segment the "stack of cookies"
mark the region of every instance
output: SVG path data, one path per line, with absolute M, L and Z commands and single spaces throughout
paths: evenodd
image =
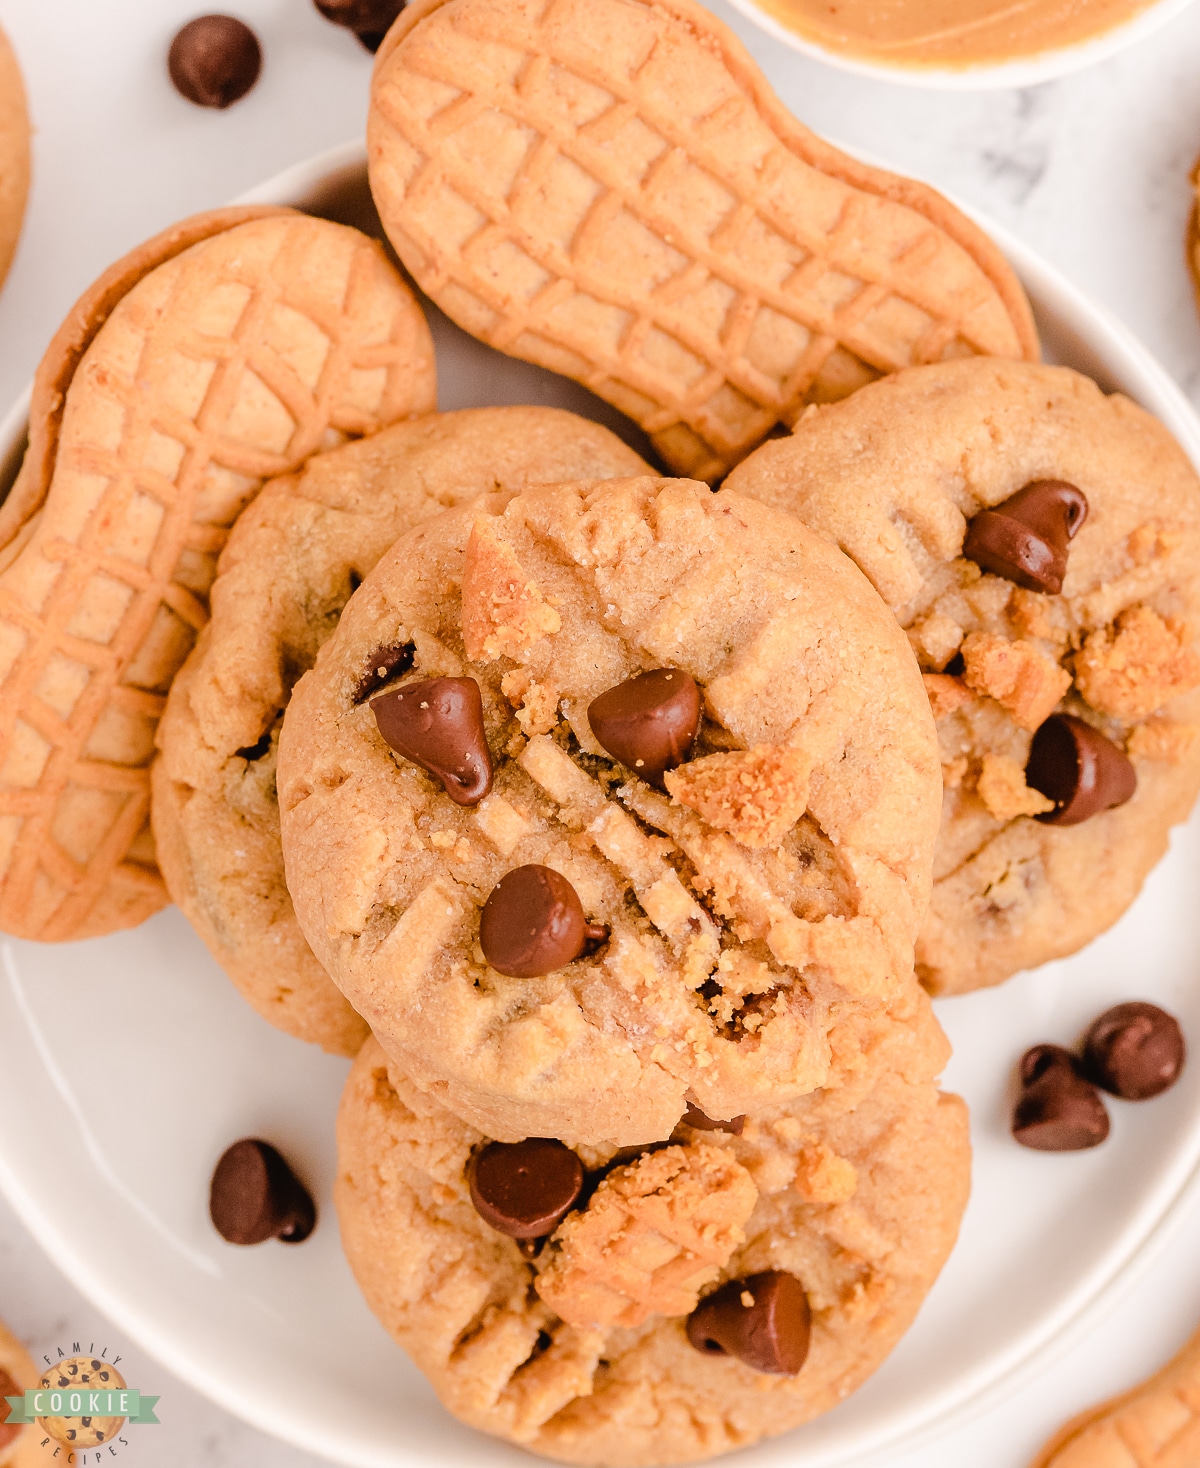
M 415 280 L 450 316 L 495 347 L 577 378 L 645 429 L 657 466 L 595 422 L 539 406 L 435 412 L 433 349 L 416 298 L 373 241 L 342 227 L 281 210 L 225 211 L 183 223 L 119 263 L 78 304 L 38 372 L 27 458 L 0 520 L 0 926 L 42 940 L 98 935 L 143 920 L 171 895 L 253 1008 L 279 1029 L 353 1059 L 338 1120 L 337 1206 L 346 1253 L 370 1306 L 462 1421 L 561 1461 L 635 1466 L 699 1460 L 792 1428 L 844 1400 L 883 1360 L 913 1319 L 953 1245 L 970 1184 L 966 1108 L 936 1086 L 949 1052 L 928 994 L 965 992 L 1079 948 L 1125 910 L 1198 790 L 1200 482 L 1162 426 L 1072 371 L 1041 366 L 1025 296 L 994 245 L 935 193 L 843 158 L 786 114 L 729 33 L 690 0 L 417 0 L 379 49 L 369 128 L 371 184 L 389 239 Z M 221 1174 L 226 1236 L 250 1243 L 275 1233 L 233 1195 L 251 1173 L 299 1187 L 273 1149 L 254 1141 Z

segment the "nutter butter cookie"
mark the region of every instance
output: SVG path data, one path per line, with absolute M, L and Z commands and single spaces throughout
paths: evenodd
M 577 1142 L 648 1143 L 668 1134 L 690 1101 L 718 1121 L 819 1087 L 853 1058 L 841 1025 L 860 1011 L 885 1012 L 911 985 L 912 942 L 923 914 L 940 793 L 932 720 L 913 657 L 898 626 L 850 561 L 789 516 L 697 482 L 643 478 L 526 489 L 446 512 L 403 536 L 368 576 L 287 705 L 277 771 L 287 881 L 311 948 L 398 1064 L 474 1125 L 501 1142 L 539 1134 Z M 479 731 L 458 700 L 475 683 L 490 771 L 474 768 Z M 675 724 L 678 687 L 702 713 L 691 740 Z M 630 699 L 642 723 L 619 737 L 611 703 Z M 403 738 L 394 725 L 396 700 L 414 703 Z M 625 686 L 653 672 L 649 702 Z M 664 742 L 656 709 L 675 732 Z M 424 720 L 423 751 L 410 741 Z
M 367 1028 L 327 975 L 300 932 L 284 878 L 276 787 L 277 736 L 293 684 L 312 664 L 353 590 L 400 534 L 437 512 L 502 485 L 515 489 L 530 483 L 640 472 L 642 460 L 606 429 L 561 410 L 536 407 L 496 407 L 422 416 L 312 459 L 302 473 L 271 481 L 231 531 L 211 594 L 211 617 L 172 686 L 158 734 L 161 756 L 152 768 L 153 820 L 158 857 L 169 892 L 247 1000 L 276 1027 L 333 1051 L 355 1055 Z M 407 655 L 401 647 L 379 654 L 385 661 Z
M 1071 369 L 980 359 L 909 369 L 836 404 L 808 411 L 790 437 L 764 445 L 729 477 L 730 488 L 793 512 L 857 561 L 904 626 L 923 669 L 941 743 L 945 795 L 930 911 L 917 946 L 918 972 L 935 994 L 970 990 L 1077 950 L 1121 916 L 1166 848 L 1170 827 L 1187 816 L 1200 784 L 1200 485 L 1194 468 L 1163 426 L 1122 395 L 1109 395 Z
M 846 1086 L 767 1106 L 746 1118 L 740 1134 L 682 1123 L 660 1146 L 644 1151 L 537 1144 L 566 1153 L 585 1182 L 577 1191 L 550 1186 L 518 1146 L 499 1145 L 453 1115 L 368 1041 L 350 1073 L 339 1112 L 335 1200 L 346 1255 L 373 1312 L 429 1378 L 445 1406 L 465 1423 L 558 1461 L 629 1468 L 706 1459 L 784 1432 L 837 1405 L 873 1372 L 907 1329 L 953 1244 L 969 1187 L 969 1150 L 966 1111 L 957 1098 L 938 1094 L 935 1078 L 949 1051 L 923 996 L 914 986 L 893 1017 L 856 1021 L 871 1059 Z M 504 1207 L 481 1206 L 473 1179 L 485 1167 L 506 1186 Z M 571 1172 L 557 1161 L 549 1169 L 556 1180 Z M 536 1238 L 520 1225 L 537 1214 Z

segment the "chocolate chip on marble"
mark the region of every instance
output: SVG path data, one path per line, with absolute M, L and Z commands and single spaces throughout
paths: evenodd
M 1148 1002 L 1130 1001 L 1113 1007 L 1100 1016 L 1088 1030 L 1084 1043 L 1083 1072 L 1100 1087 L 1125 1100 L 1141 1100 L 1157 1096 L 1175 1083 L 1184 1066 L 1186 1048 L 1180 1024 L 1171 1014 Z
M 221 109 L 227 108 L 251 90 L 260 75 L 262 60 L 261 46 L 253 30 L 238 18 L 221 14 L 209 14 L 197 18 L 184 25 L 173 38 L 168 55 L 168 72 L 175 87 L 186 99 L 200 106 Z
M 1081 1074 L 1075 1057 L 1061 1046 L 1043 1044 L 1031 1048 L 1022 1058 L 1020 1069 L 1022 1092 L 1015 1107 L 1012 1123 L 1012 1135 L 1022 1145 L 1035 1150 L 1056 1152 L 1082 1150 L 1098 1145 L 1108 1137 L 1109 1119 L 1102 1100 L 1095 1086 Z
M 609 754 L 650 783 L 661 786 L 663 773 L 687 759 L 700 723 L 700 691 L 693 678 L 681 669 L 663 668 L 640 673 L 607 690 L 589 704 L 588 723 L 596 739 Z
M 520 1241 L 539 1240 L 552 1232 L 578 1199 L 584 1186 L 584 1169 L 578 1156 L 560 1141 L 544 1138 L 532 1138 L 513 1144 L 490 1142 L 472 1156 L 467 1176 L 471 1199 L 479 1215 L 495 1230 Z
M 406 0 L 314 0 L 317 10 L 329 21 L 352 31 L 371 53 L 377 50 L 388 30 L 404 7 Z
M 991 572 L 1029 590 L 1051 595 L 1060 595 L 1066 572 L 1069 545 L 1088 515 L 1088 501 L 1077 487 L 1061 480 L 1039 480 L 1030 483 L 996 506 L 978 512 L 969 523 L 962 555 Z
M 380 734 L 393 750 L 415 763 L 439 780 L 453 801 L 462 806 L 474 806 L 484 799 L 491 787 L 493 771 L 484 725 L 482 699 L 478 683 L 472 678 L 437 678 L 410 683 L 370 700 Z
M 411 642 L 399 642 L 377 649 L 372 655 L 355 688 L 352 701 L 357 706 L 382 687 L 386 682 L 410 670 L 415 656 L 415 645 Z
M 22 1396 L 24 1390 L 4 1368 L 0 1366 L 0 1454 L 8 1447 L 22 1430 L 22 1424 L 18 1422 L 9 1422 L 5 1420 L 10 1412 L 5 1398 L 11 1396 Z
M 801 1370 L 808 1353 L 812 1318 L 807 1297 L 801 1282 L 788 1272 L 772 1270 L 727 1282 L 702 1300 L 685 1322 L 689 1341 L 699 1352 L 731 1355 L 759 1372 L 793 1376 Z
M 1027 784 L 1055 802 L 1055 808 L 1036 817 L 1042 823 L 1071 826 L 1127 802 L 1136 792 L 1137 778 L 1134 766 L 1121 749 L 1091 725 L 1073 715 L 1053 714 L 1034 732 L 1025 773 Z
M 484 956 L 494 969 L 505 976 L 525 978 L 543 976 L 577 959 L 590 944 L 602 943 L 609 936 L 607 927 L 587 923 L 578 894 L 570 882 L 555 870 L 531 863 L 508 872 L 490 893 L 481 915 L 479 937 Z
M 295 1244 L 309 1237 L 315 1225 L 316 1213 L 311 1195 L 276 1148 L 261 1139 L 245 1138 L 231 1145 L 221 1157 L 213 1173 L 210 1190 L 210 1217 L 219 1234 L 231 1244 L 254 1245 L 272 1238 Z
M 728 1120 L 717 1120 L 709 1117 L 701 1110 L 689 1102 L 680 1123 L 698 1130 L 723 1132 L 734 1135 L 742 1135 L 746 1118 L 744 1114 Z

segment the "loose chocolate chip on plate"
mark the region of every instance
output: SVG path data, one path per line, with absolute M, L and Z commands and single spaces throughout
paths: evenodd
M 1081 1074 L 1075 1056 L 1060 1046 L 1044 1044 L 1033 1047 L 1021 1058 L 1020 1077 L 1023 1089 L 1015 1108 L 1012 1123 L 1012 1133 L 1019 1144 L 1035 1150 L 1059 1152 L 1087 1149 L 1103 1142 L 1109 1133 L 1109 1119 L 1102 1100 L 1094 1085 Z
M 551 1233 L 579 1198 L 584 1184 L 584 1169 L 577 1155 L 558 1140 L 533 1138 L 514 1144 L 491 1142 L 474 1154 L 467 1169 L 470 1195 L 477 1212 L 495 1230 L 518 1240 L 540 1239 Z
M 1027 784 L 1055 802 L 1055 808 L 1036 817 L 1042 823 L 1071 826 L 1127 802 L 1136 792 L 1137 778 L 1134 766 L 1121 749 L 1087 722 L 1069 714 L 1053 714 L 1038 728 L 1032 739 L 1025 775 Z
M 735 1135 L 742 1135 L 746 1118 L 744 1114 L 728 1120 L 717 1120 L 709 1117 L 697 1107 L 688 1102 L 686 1110 L 680 1122 L 698 1130 L 723 1132 Z
M 482 699 L 478 683 L 473 678 L 433 678 L 404 685 L 369 701 L 380 733 L 390 747 L 438 779 L 454 802 L 472 807 L 484 799 L 491 787 L 493 770 L 484 725 Z
M 248 93 L 259 77 L 262 63 L 261 47 L 254 31 L 242 21 L 227 15 L 210 13 L 190 21 L 175 36 L 168 52 L 168 71 L 175 88 L 188 100 L 202 107 L 224 109 Z
M 316 8 L 327 20 L 351 30 L 368 50 L 375 52 L 392 24 L 404 7 L 406 0 L 315 0 Z
M 962 554 L 983 568 L 1034 592 L 1058 595 L 1065 577 L 1069 543 L 1087 518 L 1088 500 L 1077 487 L 1059 479 L 1033 481 L 1001 503 L 977 513 L 969 523 Z
M 489 965 L 505 976 L 525 978 L 543 976 L 575 960 L 591 944 L 601 943 L 609 936 L 607 927 L 587 923 L 579 897 L 570 882 L 554 869 L 531 863 L 508 872 L 490 893 L 481 915 L 479 941 Z
M 227 1148 L 214 1170 L 210 1190 L 210 1217 L 219 1234 L 231 1244 L 254 1245 L 274 1237 L 288 1243 L 299 1243 L 311 1234 L 317 1217 L 312 1197 L 276 1148 L 261 1139 L 245 1138 Z
M 10 1412 L 5 1398 L 11 1396 L 23 1396 L 23 1389 L 5 1369 L 0 1366 L 0 1454 L 15 1440 L 22 1429 L 22 1424 L 18 1422 L 9 1422 L 5 1420 Z
M 800 1281 L 787 1272 L 773 1270 L 729 1281 L 703 1299 L 687 1319 L 686 1330 L 691 1345 L 702 1352 L 732 1355 L 755 1370 L 769 1374 L 794 1375 L 800 1371 L 808 1354 L 811 1326 L 811 1314 L 807 1296 Z
M 661 785 L 662 774 L 687 758 L 695 739 L 700 719 L 700 692 L 692 676 L 679 669 L 661 668 L 635 675 L 598 696 L 588 707 L 588 719 L 593 735 L 609 754 L 652 784 Z
M 1151 1003 L 1134 1001 L 1115 1006 L 1100 1016 L 1088 1030 L 1084 1045 L 1083 1068 L 1086 1075 L 1102 1088 L 1123 1099 L 1138 1100 L 1154 1097 L 1172 1086 L 1181 1072 L 1185 1061 L 1186 1049 L 1180 1024 L 1172 1015 Z

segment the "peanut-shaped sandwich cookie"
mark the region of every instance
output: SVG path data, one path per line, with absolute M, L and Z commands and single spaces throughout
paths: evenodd
M 365 580 L 289 702 L 280 738 L 277 777 L 286 875 L 298 918 L 313 951 L 398 1065 L 496 1140 L 541 1135 L 588 1143 L 646 1144 L 669 1134 L 690 1096 L 711 1116 L 725 1118 L 822 1085 L 854 1056 L 831 1033 L 853 1012 L 885 1012 L 912 987 L 912 944 L 924 911 L 940 795 L 933 724 L 914 659 L 897 624 L 848 559 L 784 514 L 692 481 L 645 478 L 529 488 L 447 511 L 402 536 Z
M 30 126 L 25 89 L 19 63 L 7 35 L 0 29 L 0 283 L 6 277 L 16 249 L 24 218 L 30 179 Z
M 425 0 L 407 7 L 380 47 L 367 130 L 371 186 L 387 234 L 419 285 L 461 326 L 503 351 L 574 377 L 643 425 L 670 469 L 699 479 L 716 479 L 808 402 L 833 400 L 898 367 L 976 353 L 1037 359 L 1036 335 L 1023 291 L 995 244 L 944 199 L 923 185 L 860 164 L 809 133 L 781 105 L 740 43 L 707 9 L 689 0 Z
M 32 400 L 29 447 L 17 482 L 0 515 L 0 930 L 45 941 L 93 936 L 138 923 L 166 902 L 149 828 L 149 766 L 166 691 L 207 617 L 207 597 L 230 526 L 269 476 L 293 472 L 313 453 L 434 406 L 432 342 L 417 303 L 376 243 L 352 229 L 285 210 L 241 209 L 199 216 L 152 240 L 108 271 L 72 310 L 38 370 Z

